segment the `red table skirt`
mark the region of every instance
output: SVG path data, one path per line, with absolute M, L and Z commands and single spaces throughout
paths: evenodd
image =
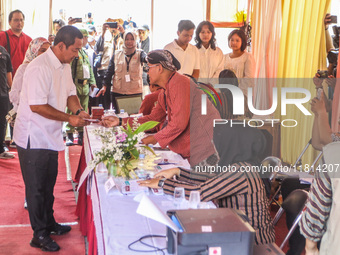
M 83 236 L 87 236 L 88 246 L 88 255 L 98 255 L 96 232 L 93 217 L 92 203 L 91 196 L 86 194 L 87 184 L 87 179 L 86 179 L 79 190 L 78 199 L 76 210 L 76 214 L 79 218 L 80 229 Z M 80 159 L 77 171 L 75 178 L 75 182 L 79 183 L 80 178 L 86 167 L 86 162 L 84 150 L 83 146 L 81 153 Z

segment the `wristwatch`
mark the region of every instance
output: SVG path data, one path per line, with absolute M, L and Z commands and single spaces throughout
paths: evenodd
M 158 187 L 163 188 L 165 180 L 167 179 L 165 178 L 161 179 L 160 179 L 158 183 Z
M 83 111 L 85 110 L 81 108 L 79 109 L 78 109 L 76 113 L 75 114 L 75 115 L 79 115 L 81 111 Z
M 122 118 L 119 117 L 119 126 L 123 125 L 122 124 Z

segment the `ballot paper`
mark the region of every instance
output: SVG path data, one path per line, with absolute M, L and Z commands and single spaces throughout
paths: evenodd
M 179 231 L 179 229 L 175 224 L 169 217 L 169 216 L 160 209 L 148 196 L 144 194 L 139 205 L 137 209 L 137 213 L 144 216 L 164 224 L 169 227 L 173 230 L 177 232 Z
M 93 98 L 93 96 L 94 98 L 99 90 L 99 88 L 95 87 L 94 89 L 90 88 L 89 95 L 89 96 Z

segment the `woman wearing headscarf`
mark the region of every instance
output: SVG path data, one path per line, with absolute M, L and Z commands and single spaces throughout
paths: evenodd
M 178 60 L 167 50 L 155 50 L 150 52 L 147 57 L 148 72 L 150 79 L 150 84 L 158 84 L 162 89 L 158 97 L 158 102 L 149 115 L 139 118 L 137 122 L 142 123 L 149 121 L 157 121 L 161 123 L 166 122 L 160 131 L 143 139 L 143 144 L 154 144 L 158 143 L 163 148 L 168 147 L 173 151 L 179 154 L 184 158 L 189 160 L 191 165 L 194 166 L 203 162 L 209 162 L 209 164 L 216 164 L 218 160 L 218 155 L 212 141 L 213 135 L 213 123 L 214 119 L 220 119 L 220 115 L 209 100 L 206 105 L 201 105 L 201 99 L 204 92 L 198 88 L 197 84 L 186 76 L 182 75 L 177 72 L 181 66 Z M 122 124 L 122 120 L 114 117 L 108 117 L 103 120 L 104 126 L 113 126 Z M 206 115 L 201 114 L 202 107 L 206 107 L 207 111 Z M 132 122 L 132 118 L 128 121 Z
M 43 53 L 49 48 L 50 44 L 48 40 L 42 37 L 39 37 L 31 41 L 26 52 L 24 61 L 23 62 L 19 67 L 17 70 L 15 77 L 14 76 L 12 87 L 10 92 L 9 95 L 10 100 L 13 105 L 13 108 L 16 112 L 18 107 L 20 98 L 20 94 L 22 86 L 24 73 L 29 63 L 38 56 Z
M 145 52 L 137 48 L 137 35 L 132 32 L 126 32 L 123 39 L 124 43 L 122 49 L 115 52 L 110 61 L 109 67 L 105 75 L 104 80 L 103 86 L 97 96 L 105 93 L 106 89 L 111 88 L 111 93 L 112 97 L 111 100 L 116 110 L 117 108 L 116 97 L 138 95 L 142 96 L 143 87 L 142 74 L 143 72 L 142 63 L 145 62 L 146 54 Z
M 192 191 L 199 191 L 200 195 L 201 201 L 216 201 L 218 207 L 222 207 L 231 208 L 243 211 L 249 220 L 249 224 L 255 229 L 255 244 L 262 244 L 271 243 L 275 241 L 275 235 L 268 209 L 269 204 L 266 195 L 264 186 L 259 174 L 259 168 L 254 168 L 260 166 L 259 157 L 263 151 L 266 145 L 266 141 L 262 133 L 258 129 L 250 127 L 244 127 L 239 125 L 231 126 L 225 124 L 223 125 L 217 125 L 214 129 L 214 142 L 220 158 L 218 165 L 222 170 L 208 174 L 206 170 L 206 165 L 190 170 L 175 168 L 163 171 L 155 175 L 155 179 L 140 181 L 140 185 L 152 188 L 157 188 L 162 187 L 166 194 L 173 194 L 175 187 L 184 187 L 187 199 Z

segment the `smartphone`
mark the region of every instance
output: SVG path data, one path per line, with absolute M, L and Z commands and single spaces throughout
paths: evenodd
M 321 80 L 322 79 L 328 78 L 328 71 L 326 70 L 318 70 L 317 72 L 320 76 Z
M 331 16 L 330 17 L 330 23 L 335 23 L 336 25 L 337 21 L 337 16 L 333 15 Z
M 118 26 L 117 22 L 108 22 L 104 23 L 106 24 L 111 28 L 117 28 Z
M 74 22 L 78 23 L 82 23 L 82 18 L 74 18 L 74 20 L 73 18 Z

